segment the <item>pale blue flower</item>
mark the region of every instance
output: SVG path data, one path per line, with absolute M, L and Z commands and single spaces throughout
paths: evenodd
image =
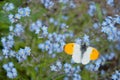
M 105 71 L 103 70 L 100 71 L 101 75 L 105 75 Z
M 14 66 L 13 62 L 10 62 L 9 61 L 8 66 L 12 68 L 13 66 L 14 68 Z
M 24 8 L 25 10 L 25 16 L 30 16 L 30 13 L 31 11 L 29 7 Z
M 113 52 L 109 54 L 108 59 L 108 60 L 112 60 L 115 56 L 115 52 L 114 54 Z
M 14 43 L 13 35 L 8 35 L 6 39 L 6 37 L 2 37 L 1 40 L 3 48 L 2 51 L 4 56 L 7 58 L 9 54 L 8 54 L 10 49 L 13 47 Z
M 54 23 L 54 18 L 50 18 L 49 21 L 50 23 Z
M 14 78 L 12 72 L 7 72 L 7 77 L 10 78 Z
M 31 50 L 30 47 L 25 47 L 25 51 L 26 55 L 30 55 L 31 54 Z
M 70 80 L 68 79 L 70 78 L 66 77 L 62 80 Z
M 96 7 L 94 2 L 91 2 L 89 6 L 88 14 L 91 16 L 95 16 L 94 15 L 96 11 Z
M 57 67 L 55 65 L 51 65 L 53 66 L 50 66 L 52 72 L 53 71 L 57 71 Z
M 1 40 L 2 43 L 4 44 L 6 41 L 6 37 L 2 37 Z
M 30 16 L 30 13 L 31 11 L 29 7 L 24 7 L 26 8 L 19 8 L 18 11 L 18 15 L 19 13 L 22 17 L 29 16 Z
M 3 67 L 6 71 L 7 72 L 7 76 L 8 78 L 12 78 L 12 79 L 16 77 L 17 77 L 17 71 L 15 67 L 14 69 L 14 64 L 11 62 L 8 63 L 3 65 Z
M 10 22 L 12 23 L 16 22 L 16 21 L 13 14 L 9 14 L 8 17 Z
M 78 66 L 73 67 L 71 64 L 67 63 L 65 63 L 64 66 L 64 70 L 67 76 L 74 76 L 74 74 L 78 74 L 80 71 L 80 67 Z
M 51 0 L 41 0 L 41 2 L 45 7 L 45 8 L 49 9 L 53 7 L 55 3 Z
M 43 23 L 41 20 L 37 20 L 36 23 L 36 24 L 39 28 L 42 27 Z
M 2 49 L 3 55 L 7 58 L 9 54 L 8 55 L 9 51 L 9 50 L 5 48 L 6 49 Z
M 61 61 L 56 61 L 56 63 L 57 64 L 53 65 L 50 66 L 52 72 L 53 71 L 60 71 L 62 69 L 62 65 Z
M 33 23 L 30 25 L 30 29 L 29 27 L 30 31 L 34 32 L 32 31 L 35 31 L 37 29 L 38 29 L 35 23 Z
M 115 18 L 113 18 L 114 22 L 117 22 L 115 23 L 120 24 L 120 16 L 119 15 L 115 15 Z
M 76 8 L 76 6 L 74 2 L 72 1 L 70 1 L 70 6 L 69 4 L 70 8 Z
M 38 48 L 44 50 L 45 46 L 46 45 L 42 43 L 38 45 Z
M 108 5 L 113 6 L 114 6 L 114 0 L 106 0 Z
M 17 19 L 21 19 L 21 15 L 17 13 L 16 15 L 15 13 L 15 18 Z
M 88 44 L 89 44 L 90 40 L 89 41 L 89 36 L 85 34 L 83 37 L 83 41 Z
M 111 79 L 114 80 L 119 80 L 120 78 L 120 71 L 118 70 L 116 70 L 115 73 L 112 74 Z
M 14 9 L 14 4 L 12 3 L 5 3 L 5 6 L 4 4 L 3 8 L 5 11 L 10 11 Z
M 16 52 L 12 50 L 10 50 L 9 53 L 9 57 L 15 57 L 16 56 Z
M 56 67 L 57 66 L 60 68 L 58 69 L 62 69 L 62 65 L 61 61 L 57 61 L 56 63 Z
M 80 74 L 74 74 L 73 76 L 73 80 L 81 80 L 81 78 Z
M 102 26 L 101 32 L 103 32 L 107 35 L 107 39 L 110 41 L 118 41 L 119 39 L 118 30 L 115 24 L 117 24 L 117 22 L 115 18 L 117 17 L 113 17 L 109 16 L 105 18 L 105 21 L 103 21 Z
M 61 23 L 60 26 L 60 28 L 65 28 L 67 25 L 65 23 Z
M 31 52 L 31 49 L 28 47 L 23 48 L 25 49 L 20 48 L 20 49 L 16 54 L 16 59 L 20 62 L 21 62 L 27 59 L 27 56 L 30 56 Z
M 8 64 L 4 64 L 3 67 L 6 71 L 10 71 L 11 69 Z
M 82 40 L 80 38 L 76 38 L 75 41 L 75 43 L 80 44 L 81 44 Z
M 14 32 L 15 36 L 21 36 L 22 35 L 24 31 L 24 27 L 20 24 L 16 24 L 15 27 Z
M 94 23 L 93 26 L 95 29 L 98 29 L 100 25 L 99 23 Z
M 10 26 L 9 29 L 9 31 L 13 31 L 13 26 Z

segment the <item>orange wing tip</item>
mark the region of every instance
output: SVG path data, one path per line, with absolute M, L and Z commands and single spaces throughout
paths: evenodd
M 69 55 L 72 55 L 74 50 L 74 43 L 69 43 L 65 45 L 64 48 L 64 52 Z
M 90 60 L 95 60 L 99 58 L 99 51 L 97 49 L 93 48 L 90 54 Z

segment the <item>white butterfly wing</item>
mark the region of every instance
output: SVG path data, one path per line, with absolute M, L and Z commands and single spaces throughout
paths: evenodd
M 81 56 L 80 45 L 78 45 L 76 44 L 74 48 L 74 51 L 72 56 L 72 60 L 76 63 L 81 63 Z
M 81 53 L 74 53 L 72 56 L 72 60 L 76 63 L 81 63 Z
M 89 63 L 90 61 L 90 54 L 92 50 L 91 46 L 90 48 L 89 46 L 87 49 L 83 54 L 82 60 L 82 64 L 84 64 L 84 65 Z
M 82 64 L 86 65 L 87 64 L 90 62 L 89 56 L 85 55 L 83 55 L 82 62 Z

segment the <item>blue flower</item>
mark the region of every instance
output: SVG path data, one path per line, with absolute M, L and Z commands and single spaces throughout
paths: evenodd
M 58 69 L 62 69 L 62 65 L 61 61 L 57 61 L 56 63 L 56 67 L 57 66 L 60 68 Z
M 22 17 L 29 16 L 30 16 L 30 13 L 31 11 L 29 7 L 24 7 L 26 8 L 19 8 L 18 11 L 18 15 L 19 13 Z
M 76 38 L 75 41 L 75 43 L 80 44 L 81 44 L 82 40 L 80 38 Z
M 8 11 L 10 11 L 14 9 L 14 4 L 12 3 L 5 3 L 4 7 L 3 5 L 3 10 Z
M 11 35 L 8 35 L 7 38 L 6 42 L 3 43 L 3 47 L 9 49 L 13 47 L 14 43 L 14 38 L 13 37 L 15 36 Z
M 54 23 L 54 18 L 50 18 L 49 21 L 50 23 Z
M 4 64 L 3 67 L 6 71 L 10 71 L 10 69 L 8 65 L 9 64 Z
M 10 68 L 14 67 L 14 64 L 11 62 L 9 62 L 8 65 Z
M 31 30 L 29 31 L 33 31 L 32 32 L 36 30 L 37 28 L 35 23 L 32 23 L 29 29 Z
M 36 23 L 36 24 L 39 28 L 42 27 L 43 23 L 41 20 L 37 20 Z
M 26 55 L 30 55 L 31 54 L 31 50 L 30 47 L 25 47 L 25 51 Z
M 83 41 L 88 44 L 89 44 L 90 40 L 89 42 L 89 36 L 85 34 L 83 37 Z
M 73 76 L 73 80 L 81 80 L 81 76 L 78 74 L 74 74 Z
M 74 75 L 79 73 L 80 71 L 80 67 L 78 66 L 73 67 L 71 64 L 67 63 L 65 63 L 64 66 L 64 70 L 67 76 L 74 76 Z
M 12 72 L 7 72 L 7 77 L 10 78 L 14 78 Z
M 56 61 L 56 63 L 57 64 L 53 65 L 50 66 L 52 72 L 53 71 L 60 71 L 62 69 L 62 65 L 61 61 Z
M 96 11 L 96 7 L 94 2 L 91 2 L 89 6 L 88 14 L 91 16 L 95 16 L 94 15 Z
M 7 39 L 8 37 L 8 40 L 14 40 L 13 37 L 15 36 L 11 35 L 8 35 Z
M 45 45 L 41 43 L 41 44 L 38 45 L 38 48 L 44 50 L 45 46 Z
M 115 23 L 120 24 L 120 16 L 119 15 L 115 15 L 115 18 L 113 18 L 114 22 L 117 22 Z
M 9 31 L 13 31 L 13 26 L 9 26 Z
M 75 8 L 76 6 L 74 2 L 72 1 L 70 1 L 70 6 L 69 4 L 70 8 Z
M 113 6 L 114 6 L 114 0 L 106 0 L 108 5 Z
M 119 80 L 120 78 L 120 71 L 118 70 L 117 69 L 113 75 L 112 73 L 111 79 L 114 80 Z
M 95 29 L 98 29 L 100 25 L 99 23 L 94 23 L 93 26 Z
M 22 35 L 24 31 L 24 27 L 20 24 L 16 24 L 16 26 L 14 30 L 15 37 L 16 36 L 21 36 Z
M 6 38 L 4 37 L 3 38 L 2 36 L 1 41 L 3 44 L 6 42 Z
M 39 34 L 39 38 L 42 38 L 47 36 L 48 34 L 48 27 L 46 25 L 45 26 L 41 20 L 37 20 L 36 22 L 31 24 L 29 28 L 30 30 L 30 31 L 34 32 L 35 30 L 35 34 Z
M 68 79 L 70 78 L 66 77 L 62 80 L 70 80 Z
M 21 19 L 21 15 L 17 13 L 16 15 L 15 13 L 15 18 L 17 19 Z
M 9 51 L 8 49 L 2 49 L 3 54 L 7 59 L 8 57 L 9 53 L 8 55 Z
M 107 34 L 107 39 L 110 41 L 118 41 L 119 39 L 118 32 L 117 34 L 118 30 L 115 24 L 117 23 L 116 19 L 115 18 L 117 17 L 114 18 L 110 16 L 109 16 L 105 18 L 105 21 L 103 21 L 102 26 L 101 32 L 105 32 L 103 33 Z
M 51 0 L 41 0 L 41 2 L 45 7 L 45 8 L 49 9 L 53 7 L 54 6 L 54 2 Z
M 30 16 L 30 13 L 31 11 L 29 7 L 24 8 L 25 10 L 25 16 Z
M 17 71 L 14 67 L 14 64 L 11 62 L 8 63 L 3 65 L 3 67 L 7 72 L 7 76 L 8 78 L 12 78 L 12 79 L 16 77 L 17 77 Z
M 8 17 L 10 22 L 12 23 L 16 22 L 16 21 L 13 14 L 9 14 Z
M 53 66 L 50 66 L 52 72 L 53 71 L 57 71 L 57 67 L 55 65 L 51 65 Z
M 65 28 L 67 25 L 65 23 L 61 23 L 60 28 Z
M 17 52 L 16 56 L 15 56 L 18 61 L 21 62 L 27 59 L 27 56 L 30 56 L 31 52 L 31 49 L 28 47 L 26 47 L 23 49 L 19 48 L 21 49 Z
M 15 51 L 11 50 L 9 52 L 9 57 L 15 57 L 16 53 Z

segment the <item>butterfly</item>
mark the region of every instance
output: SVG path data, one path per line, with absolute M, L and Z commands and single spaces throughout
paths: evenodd
M 99 51 L 95 48 L 90 46 L 82 45 L 75 43 L 69 43 L 65 45 L 64 48 L 64 52 L 69 55 L 72 55 L 72 60 L 76 63 L 80 63 L 84 64 L 84 65 L 89 63 L 91 60 L 95 60 L 99 58 Z

